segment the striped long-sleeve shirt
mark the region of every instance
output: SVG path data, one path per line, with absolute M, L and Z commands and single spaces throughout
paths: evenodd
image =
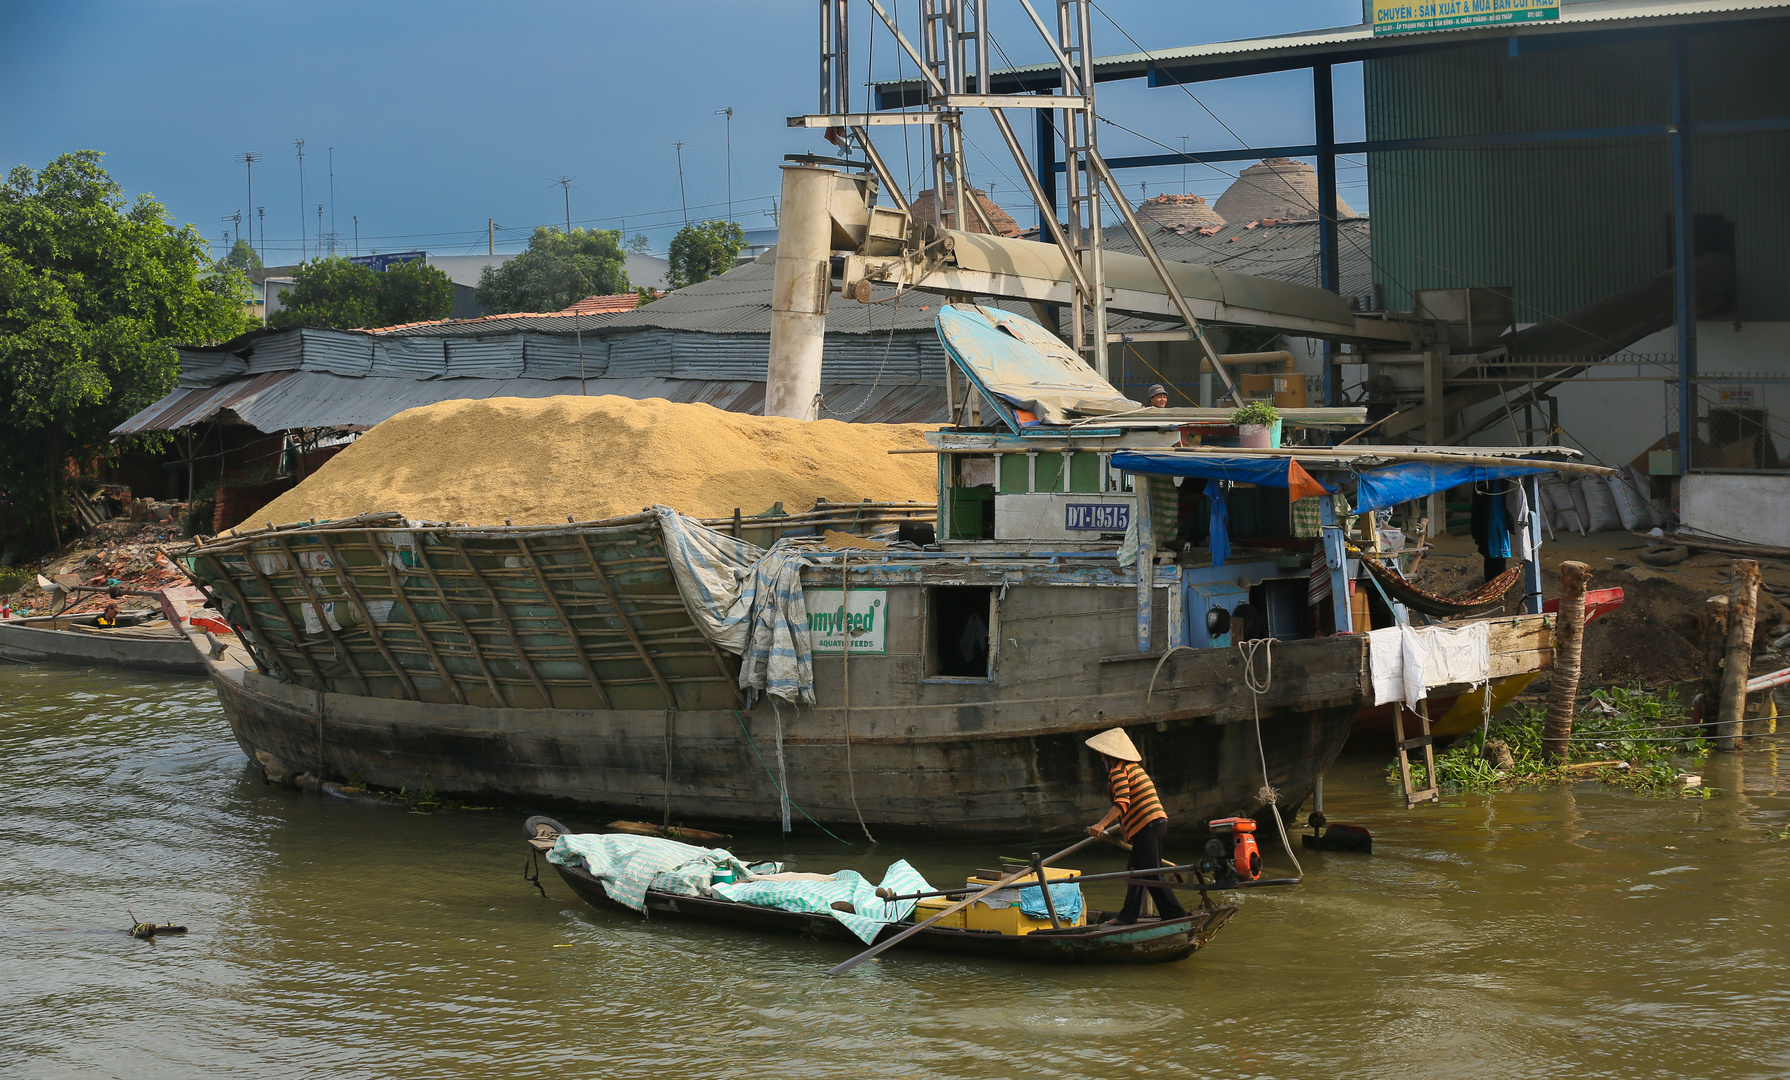
M 1167 816 L 1160 802 L 1153 782 L 1136 762 L 1116 762 L 1109 771 L 1109 791 L 1113 804 L 1121 811 L 1120 823 L 1124 837 L 1129 840 L 1148 824 L 1158 820 L 1166 820 Z

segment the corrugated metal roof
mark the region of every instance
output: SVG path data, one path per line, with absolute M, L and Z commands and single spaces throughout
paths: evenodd
M 256 396 L 278 384 L 302 374 L 294 371 L 276 371 L 213 387 L 178 387 L 163 398 L 130 418 L 112 430 L 113 435 L 125 435 L 156 431 L 169 431 L 199 423 Z
M 1370 23 L 1106 56 L 1094 61 L 1097 81 L 1143 77 L 1170 69 L 1181 79 L 1203 64 L 1218 66 L 1287 53 L 1296 53 L 1301 60 L 1329 56 L 1334 61 L 1363 59 L 1375 53 L 1410 51 L 1414 45 L 1570 33 L 1643 21 L 1673 23 L 1724 20 L 1790 11 L 1790 1 L 1768 0 L 1566 0 L 1557 19 L 1382 35 L 1375 36 Z M 1009 93 L 1057 86 L 1059 69 L 1054 62 L 998 69 L 990 74 L 991 93 Z M 917 88 L 917 80 L 895 80 L 873 84 L 877 94 Z
M 540 398 L 564 395 L 615 395 L 639 399 L 658 398 L 678 402 L 704 402 L 729 411 L 762 414 L 765 393 L 763 381 L 662 378 L 514 379 L 469 378 L 420 380 L 289 371 L 269 373 L 226 387 L 178 389 L 113 431 L 120 435 L 174 429 L 205 421 L 226 412 L 268 434 L 292 429 L 367 428 L 410 408 L 451 400 L 507 397 Z M 944 392 L 941 384 L 833 382 L 823 369 L 823 417 L 869 423 L 930 423 L 944 420 Z

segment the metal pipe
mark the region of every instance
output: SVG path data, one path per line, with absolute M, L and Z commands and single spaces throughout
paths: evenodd
M 1694 270 L 1694 224 L 1690 135 L 1687 129 L 1689 120 L 1689 62 L 1687 37 L 1680 35 L 1670 42 L 1671 121 L 1670 125 L 1672 221 L 1674 261 L 1674 286 L 1675 334 L 1678 357 L 1679 433 L 1678 473 L 1682 476 L 1690 472 L 1696 415 L 1695 384 L 1697 363 L 1696 346 L 1697 303 Z
M 833 170 L 801 165 L 784 165 L 782 183 L 782 202 L 775 262 L 765 415 L 807 420 L 817 419 L 827 306 L 830 289 L 831 224 L 830 201 L 840 174 Z

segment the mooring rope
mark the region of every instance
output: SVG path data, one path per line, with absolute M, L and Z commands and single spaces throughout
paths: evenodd
M 1272 684 L 1272 636 L 1237 643 L 1244 660 L 1244 681 L 1252 696 L 1252 709 L 1263 781 L 1263 785 L 1258 795 L 1269 807 L 1285 850 L 1296 869 L 1299 877 L 1303 879 L 1303 869 L 1293 852 L 1278 805 L 1279 793 L 1270 785 L 1260 720 L 1259 697 L 1268 691 Z M 1256 656 L 1264 653 L 1264 671 L 1259 679 L 1256 674 Z
M 748 744 L 773 784 L 778 787 L 779 793 L 788 806 L 792 807 L 829 836 L 848 846 L 852 844 L 834 834 L 810 815 L 802 808 L 789 799 L 786 788 L 778 784 L 777 778 L 772 772 L 760 753 L 740 712 L 736 709 L 734 713 Z

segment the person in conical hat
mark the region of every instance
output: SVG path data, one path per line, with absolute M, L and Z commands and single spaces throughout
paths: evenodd
M 1086 740 L 1087 745 L 1100 754 L 1108 772 L 1108 790 L 1113 805 L 1099 821 L 1089 827 L 1090 835 L 1099 836 L 1117 821 L 1125 839 L 1132 844 L 1127 870 L 1155 869 L 1162 865 L 1161 849 L 1168 818 L 1151 779 L 1141 766 L 1141 755 L 1123 728 L 1111 728 Z M 1170 887 L 1129 885 L 1123 907 L 1114 922 L 1125 924 L 1138 922 L 1146 889 L 1152 896 L 1161 919 L 1183 918 L 1187 912 Z

